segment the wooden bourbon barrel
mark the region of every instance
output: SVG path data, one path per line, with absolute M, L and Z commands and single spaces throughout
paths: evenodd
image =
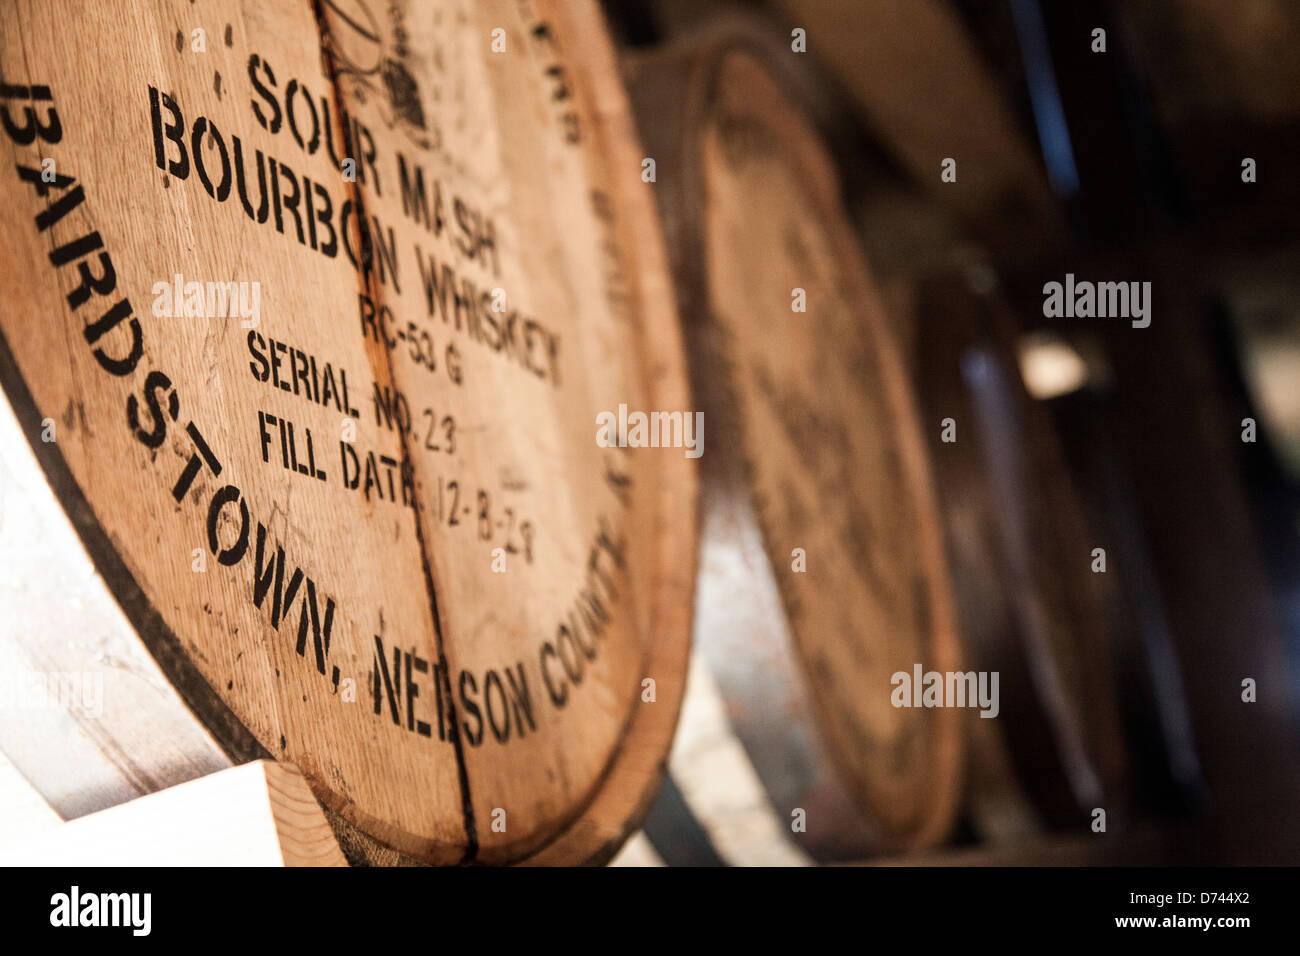
M 996 807 L 1016 802 L 1016 794 L 1029 797 L 1034 824 L 1020 827 L 1019 837 L 1041 825 L 1082 831 L 1091 825 L 1095 808 L 1106 809 L 1112 830 L 1129 815 L 1128 756 L 1121 718 L 1115 658 L 1120 639 L 1104 574 L 1094 572 L 1096 546 L 1117 550 L 1111 540 L 1093 533 L 1047 410 L 1027 394 L 1017 356 L 1014 320 L 996 294 L 978 295 L 962 277 L 941 277 L 921 284 L 916 293 L 917 374 L 945 516 L 948 547 L 963 625 L 972 659 L 1001 674 L 1002 718 L 992 723 L 1010 761 L 998 778 L 976 773 L 971 795 L 973 823 L 980 835 L 997 839 Z M 980 746 L 993 764 L 1000 743 L 985 739 Z M 947 433 L 940 424 L 950 418 L 955 428 Z
M 40 679 L 58 671 L 107 679 L 99 714 L 65 702 L 56 718 L 6 710 L 4 741 L 47 723 L 57 734 L 21 755 L 24 773 L 78 812 L 234 761 L 269 755 L 300 766 L 354 858 L 435 862 L 586 861 L 608 857 L 646 809 L 670 741 L 684 682 L 695 544 L 694 473 L 681 452 L 601 446 L 594 423 L 617 408 L 687 410 L 687 381 L 660 234 L 605 27 L 593 2 L 387 3 L 369 0 L 263 5 L 175 0 L 78 4 L 13 1 L 0 19 L 1 194 L 0 379 L 45 474 L 95 567 L 68 585 L 118 601 L 126 620 L 86 617 L 51 638 L 43 629 L 69 615 L 41 607 L 63 569 L 37 563 L 55 516 L 9 521 L 6 576 L 19 614 L 3 631 L 4 656 Z M 41 483 L 13 477 L 7 508 L 42 497 Z M 98 757 L 74 771 L 65 738 Z
M 870 276 L 846 219 L 831 158 L 782 78 L 784 49 L 773 52 L 751 34 L 729 31 L 695 38 L 635 60 L 629 72 L 632 96 L 656 179 L 650 187 L 663 213 L 686 331 L 693 388 L 708 425 L 709 442 L 702 460 L 702 544 L 695 641 L 704 663 L 692 687 L 671 769 L 682 802 L 700 816 L 708 799 L 711 722 L 692 740 L 691 695 L 713 683 L 766 809 L 801 852 L 820 860 L 933 843 L 947 835 L 960 791 L 961 727 L 954 709 L 895 706 L 896 673 L 958 671 L 958 646 L 938 516 L 914 401 Z M 723 833 L 745 802 L 718 794 L 715 842 L 748 838 Z M 649 834 L 659 848 L 674 839 L 669 825 Z

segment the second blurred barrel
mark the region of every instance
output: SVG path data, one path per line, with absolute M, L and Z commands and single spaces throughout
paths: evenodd
M 838 181 L 826 148 L 781 79 L 780 53 L 730 31 L 699 37 L 633 63 L 631 87 L 674 266 L 696 398 L 708 426 L 703 468 L 702 552 L 695 634 L 697 658 L 672 762 L 673 783 L 646 828 L 670 863 L 675 852 L 706 862 L 711 856 L 681 849 L 707 836 L 730 862 L 787 862 L 860 857 L 876 851 L 936 844 L 950 832 L 960 798 L 964 717 L 953 708 L 900 706 L 894 674 L 958 671 L 961 662 L 939 519 L 915 402 L 871 278 L 841 206 Z

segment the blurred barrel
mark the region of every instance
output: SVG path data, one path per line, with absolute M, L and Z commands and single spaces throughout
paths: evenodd
M 6 3 L 0 32 L 1 288 L 8 306 L 0 320 L 4 428 L 27 443 L 4 481 L 4 607 L 0 660 L 37 687 L 40 706 L 0 708 L 0 737 L 15 763 L 69 817 L 238 761 L 271 755 L 299 765 L 353 860 L 430 863 L 605 860 L 635 828 L 662 771 L 685 680 L 696 535 L 694 466 L 679 450 L 642 449 L 598 430 L 604 414 L 688 408 L 687 377 L 654 202 L 641 186 L 639 148 L 602 16 L 594 2 L 331 2 L 249 7 L 230 2 Z
M 1156 305 L 1150 328 L 1105 327 L 1096 336 L 1109 369 L 1109 382 L 1093 397 L 1092 428 L 1078 427 L 1086 418 L 1078 403 L 1054 403 L 1053 411 L 1076 462 L 1107 462 L 1122 482 L 1116 497 L 1127 501 L 1142 563 L 1126 571 L 1124 578 L 1146 576 L 1145 589 L 1166 631 L 1167 657 L 1176 672 L 1184 711 L 1184 735 L 1199 789 L 1192 807 L 1202 828 L 1201 843 L 1213 857 L 1238 863 L 1275 864 L 1296 859 L 1296 840 L 1284 824 L 1300 792 L 1300 738 L 1295 695 L 1296 656 L 1285 632 L 1286 592 L 1269 580 L 1264 541 L 1275 540 L 1288 511 L 1258 496 L 1262 486 L 1247 481 L 1269 450 L 1244 427 L 1232 350 L 1221 335 L 1223 281 L 1203 251 L 1172 243 L 1123 260 L 1123 268 L 1150 278 Z M 1121 266 L 1103 260 L 1092 268 L 1118 270 Z M 1093 476 L 1088 484 L 1105 489 L 1105 483 Z
M 868 270 L 847 221 L 831 159 L 782 76 L 790 50 L 728 28 L 637 57 L 628 68 L 633 101 L 655 177 L 650 185 L 664 219 L 686 333 L 692 385 L 710 435 L 702 463 L 702 538 L 695 629 L 696 659 L 670 767 L 672 781 L 646 826 L 651 840 L 666 861 L 766 863 L 852 858 L 877 850 L 933 845 L 951 830 L 961 786 L 962 719 L 957 710 L 896 705 L 897 674 L 956 671 L 961 665 L 940 527 L 916 406 Z
M 914 299 L 914 321 L 917 329 L 916 380 L 924 405 L 962 622 L 973 661 L 1001 673 L 1002 707 L 995 732 L 1010 761 L 1010 776 L 991 780 L 971 794 L 977 832 L 984 801 L 1008 800 L 1007 791 L 1022 792 L 1033 815 L 1021 824 L 1028 833 L 1038 826 L 1081 829 L 1090 825 L 1094 808 L 1107 809 L 1108 827 L 1127 812 L 1128 757 L 1122 732 L 1105 587 L 1104 557 L 1114 562 L 1112 542 L 1092 535 L 1048 413 L 1025 392 L 1013 322 L 995 295 L 976 294 L 962 276 L 922 282 Z
M 993 746 L 1008 757 L 1011 772 L 1000 780 L 972 774 L 968 803 L 976 834 L 996 843 L 1049 829 L 1083 831 L 1097 808 L 1106 809 L 1107 833 L 1190 822 L 1207 857 L 1245 862 L 1283 861 L 1293 852 L 1289 841 L 1268 835 L 1296 781 L 1286 659 L 1260 570 L 1259 553 L 1236 468 L 1256 447 L 1238 443 L 1241 415 L 1229 411 L 1220 367 L 1228 351 L 1211 347 L 1210 324 L 1197 317 L 1200 278 L 1191 269 L 1157 261 L 1137 265 L 1153 278 L 1162 306 L 1151 328 L 1041 319 L 1032 294 L 1019 293 L 1020 316 L 982 274 L 978 291 L 964 276 L 921 281 L 913 298 L 918 340 L 916 375 L 929 419 L 952 417 L 958 424 L 955 443 L 931 438 L 963 624 L 974 658 L 1029 679 L 1004 680 L 1003 711 Z M 1242 682 L 1257 673 L 1274 674 L 1268 700 L 1255 707 Z M 1009 801 L 1024 811 L 1016 820 L 997 813 Z

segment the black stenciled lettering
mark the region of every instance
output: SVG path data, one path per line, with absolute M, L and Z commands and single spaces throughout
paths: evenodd
M 286 88 L 285 97 L 285 109 L 291 133 L 299 147 L 304 149 L 309 155 L 314 154 L 319 145 L 321 132 L 319 118 L 312 98 L 305 88 L 300 87 L 296 79 L 291 79 Z M 306 103 L 311 117 L 311 135 L 308 140 L 304 140 L 298 125 L 295 107 L 295 96 L 298 92 Z
M 532 699 L 523 662 L 518 662 L 515 671 L 506 668 L 506 675 L 510 688 L 510 699 L 514 720 L 520 736 L 524 736 L 523 723 L 526 719 L 529 730 L 536 731 L 536 726 L 533 715 Z M 519 677 L 516 681 L 516 672 Z
M 190 168 L 189 159 L 184 143 L 184 119 L 178 104 L 167 94 L 160 94 L 156 87 L 150 85 L 149 90 L 155 159 L 156 165 L 178 179 L 183 180 L 188 178 Z M 171 140 L 179 154 L 177 159 L 168 159 L 164 140 Z M 171 122 L 164 127 L 160 108 L 166 108 L 171 115 Z
M 320 183 L 313 183 L 312 188 L 320 201 L 319 206 L 315 212 L 314 219 L 322 228 L 328 232 L 329 240 L 320 242 L 316 249 L 329 258 L 337 258 L 338 248 L 338 238 L 332 219 L 334 204 L 329 192 Z
M 544 682 L 551 700 L 556 709 L 562 709 L 568 701 L 568 688 L 561 679 L 557 688 L 552 679 L 552 673 L 548 665 L 549 661 L 557 661 L 557 652 L 552 642 L 548 641 L 543 643 L 540 654 L 540 664 Z
M 282 118 L 279 102 L 271 90 L 277 84 L 270 64 L 263 62 L 258 54 L 254 53 L 249 57 L 247 70 L 249 79 L 255 90 L 266 102 L 270 111 L 269 118 L 264 112 L 256 99 L 250 100 L 253 114 L 263 128 L 274 134 L 278 132 L 281 126 Z M 271 87 L 264 84 L 258 72 L 259 66 Z
M 310 630 L 317 671 L 325 673 L 336 609 L 334 599 L 326 594 L 323 611 L 315 582 L 296 567 L 285 584 L 287 560 L 281 546 L 268 561 L 266 527 L 258 521 L 252 598 L 259 610 L 274 587 L 270 621 L 277 630 L 295 599 L 302 593 L 296 652 L 306 658 L 307 635 Z M 119 298 L 98 318 L 85 323 L 84 336 L 100 366 L 116 377 L 133 373 L 143 353 L 143 331 L 127 298 Z M 49 254 L 52 267 L 59 269 L 75 262 L 79 282 L 66 296 L 70 311 L 77 311 L 94 296 L 109 297 L 116 289 L 116 272 L 100 232 L 91 232 L 56 246 Z M 141 392 L 127 394 L 125 408 L 127 425 L 136 439 L 148 449 L 160 448 L 165 440 L 169 421 L 179 421 L 180 400 L 167 373 L 154 369 L 146 376 Z M 238 487 L 228 483 L 215 491 L 208 503 L 206 522 L 208 546 L 223 567 L 241 563 L 249 548 L 251 516 L 246 500 Z M 189 161 L 183 140 L 184 118 L 172 98 L 149 86 L 156 162 L 162 170 L 183 180 L 189 174 Z M 229 195 L 232 175 L 220 133 L 205 119 L 195 125 L 192 138 L 199 175 L 208 194 L 222 201 Z M 33 219 L 39 232 L 46 232 L 86 201 L 85 191 L 72 175 L 58 174 L 48 184 L 37 170 L 19 164 L 19 176 L 44 200 L 55 189 L 62 193 Z M 333 370 L 325 365 L 326 389 L 319 387 L 316 358 L 294 354 L 293 390 L 323 403 L 332 398 L 338 407 L 347 407 L 346 377 L 340 372 L 341 386 L 334 384 Z M 222 474 L 222 464 L 193 420 L 185 428 L 194 449 L 171 491 L 176 503 L 184 501 L 205 466 L 214 478 Z M 202 161 L 201 142 L 205 130 L 211 135 L 223 162 L 220 179 L 216 184 Z M 264 380 L 268 373 L 264 339 L 255 332 L 249 334 L 250 371 Z M 0 99 L 31 95 L 32 100 L 52 99 L 47 87 L 20 88 L 0 82 Z M 223 546 L 220 530 L 229 519 L 232 505 L 238 505 L 238 530 L 233 542 Z M 127 331 L 131 345 L 123 358 L 107 341 L 119 328 Z M 310 434 L 306 433 L 308 463 L 304 472 L 326 479 L 314 466 Z M 241 194 L 250 217 L 265 220 L 267 203 L 264 190 L 261 214 L 254 213 L 241 184 Z M 35 133 L 56 140 L 52 107 L 50 123 L 36 126 Z M 242 151 L 236 138 L 236 161 L 242 178 Z M 428 663 L 417 659 L 408 665 L 423 673 Z M 167 140 L 174 143 L 178 158 L 168 158 Z M 331 679 L 337 692 L 339 669 L 335 666 Z M 164 126 L 164 107 L 171 118 Z
M 316 234 L 317 220 L 313 206 L 313 182 L 304 174 L 303 179 L 303 200 L 308 228 L 309 245 L 314 250 L 318 249 Z
M 446 741 L 449 726 L 451 733 L 455 733 L 455 724 L 450 719 L 449 707 L 452 697 L 447 675 L 448 671 L 444 663 L 435 663 L 433 667 L 437 706 L 439 739 Z
M 195 122 L 192 130 L 191 144 L 195 167 L 200 181 L 206 192 L 219 202 L 223 202 L 228 198 L 231 187 L 231 163 L 225 142 L 215 124 L 201 116 Z M 214 185 L 207 169 L 202 146 L 202 141 L 205 131 L 215 144 L 221 158 L 221 175 L 218 185 Z
M 338 258 L 341 248 L 354 268 L 365 275 L 377 268 L 377 279 L 400 293 L 400 268 L 395 229 L 385 226 L 375 217 L 365 217 L 351 198 L 340 203 L 325 186 L 257 148 L 251 157 L 245 157 L 245 145 L 239 136 L 232 136 L 233 161 L 217 125 L 204 115 L 193 119 L 187 150 L 184 112 L 171 96 L 149 86 L 155 164 L 179 180 L 188 178 L 193 152 L 193 164 L 205 193 L 220 202 L 226 201 L 234 189 L 249 220 L 260 225 L 273 224 L 275 231 L 330 259 Z M 250 76 L 265 102 L 266 110 L 256 98 L 251 101 L 259 123 L 273 133 L 278 131 L 285 116 L 273 93 L 274 79 L 269 66 L 253 55 L 249 65 Z M 318 149 L 321 135 L 315 104 L 303 86 L 295 86 L 290 99 L 289 124 L 298 140 L 306 134 L 297 117 L 306 115 L 312 123 L 310 138 L 301 144 L 309 154 Z M 41 215 L 52 224 L 81 200 L 78 187 Z M 378 193 L 378 173 L 373 164 L 373 143 L 360 159 L 359 180 L 364 180 L 367 163 L 370 179 Z M 256 167 L 257 203 L 250 194 L 251 162 Z M 302 114 L 299 99 L 306 99 L 310 113 Z M 353 239 L 351 218 L 355 217 L 357 239 Z M 369 134 L 357 124 L 364 140 L 369 143 Z M 206 153 L 202 147 L 206 139 L 212 146 Z M 328 112 L 326 108 L 326 136 L 329 132 Z
M 378 252 L 376 259 L 379 265 L 380 282 L 386 285 L 390 276 L 393 287 L 397 293 L 401 293 L 398 271 L 398 260 L 396 250 L 395 232 L 391 226 L 387 228 L 387 245 L 384 240 L 385 230 L 377 219 L 373 219 L 375 246 Z
M 270 364 L 266 354 L 266 342 L 262 335 L 254 330 L 250 330 L 247 337 L 248 348 L 252 359 L 249 364 L 253 377 L 260 382 L 266 382 L 270 375 Z
M 269 196 L 266 181 L 265 159 L 261 150 L 256 150 L 255 155 L 260 203 L 256 212 L 249 200 L 243 159 L 242 142 L 238 136 L 233 136 L 234 165 L 237 187 L 243 209 L 250 220 L 263 225 L 267 220 L 269 212 Z M 272 159 L 272 170 L 275 163 Z
M 281 194 L 277 186 L 273 191 L 276 198 L 276 227 L 279 232 L 284 232 L 282 214 L 282 209 L 287 211 L 292 215 L 294 223 L 296 236 L 300 244 L 305 244 L 302 220 L 299 212 L 300 188 L 294 172 L 285 164 L 279 162 L 278 167 L 285 181 L 292 187 L 292 191 Z M 277 179 L 273 177 L 273 184 Z
M 232 485 L 225 485 L 214 494 L 209 506 L 207 524 L 209 548 L 222 566 L 231 566 L 239 563 L 247 551 L 249 535 L 249 511 L 239 489 Z M 219 521 L 223 507 L 229 503 L 238 503 L 240 512 L 240 529 L 235 543 L 229 547 L 222 549 L 218 536 Z
M 352 199 L 346 199 L 342 205 L 340 215 L 342 245 L 349 261 L 358 272 L 366 273 L 370 271 L 374 255 L 372 239 L 364 217 L 360 215 Z M 359 237 L 360 249 L 355 249 L 352 244 L 352 232 L 348 221 L 355 216 L 357 220 L 356 226 Z
M 595 643 L 588 644 L 583 641 L 581 628 L 578 623 L 576 615 L 570 609 L 568 620 L 568 630 L 577 646 L 588 661 L 595 661 L 598 651 Z M 600 635 L 589 631 L 594 638 Z M 560 624 L 559 628 L 564 628 L 565 624 Z
M 52 250 L 49 254 L 50 262 L 56 266 L 61 266 L 74 261 L 102 248 L 103 246 L 102 240 L 98 232 L 94 232 L 61 245 Z
M 51 189 L 64 189 L 76 182 L 74 177 L 64 175 L 56 172 L 52 181 L 47 182 L 43 177 L 44 171 L 40 169 L 17 163 L 16 170 L 21 180 L 32 188 L 40 198 L 45 198 Z
M 619 571 L 624 567 L 626 538 L 615 534 L 606 516 L 598 515 L 584 581 L 577 590 L 564 619 L 557 623 L 553 639 L 543 642 L 539 650 L 539 666 L 550 701 L 556 709 L 562 709 L 570 699 L 570 688 L 577 689 L 583 681 L 588 663 L 594 663 L 599 653 L 599 642 L 612 618 L 610 606 L 618 601 L 619 595 L 614 586 L 614 577 L 603 564 L 606 559 Z
M 57 111 L 52 104 L 52 94 L 49 87 L 44 85 L 24 86 L 0 82 L 0 122 L 9 137 L 18 145 L 31 145 L 38 137 L 44 142 L 52 144 L 60 142 L 63 134 L 62 124 Z M 46 109 L 45 122 L 40 122 L 32 105 L 22 106 L 23 124 L 17 125 L 10 112 L 11 101 L 20 101 L 25 100 L 30 103 L 45 102 L 51 103 Z
M 385 650 L 382 639 L 379 635 L 375 635 L 375 652 L 372 668 L 372 685 L 374 701 L 374 713 L 378 716 L 381 712 L 381 706 L 386 696 L 393 723 L 400 726 L 401 722 L 399 707 L 401 690 L 400 683 L 400 649 L 394 648 L 393 669 L 389 669 Z
M 116 273 L 108 251 L 99 252 L 98 259 L 101 267 L 100 274 L 96 276 L 92 274 L 88 261 L 84 259 L 76 264 L 80 279 L 79 284 L 67 294 L 66 299 L 70 309 L 75 310 L 89 300 L 92 295 L 107 296 L 116 290 Z
M 170 380 L 162 371 L 152 370 L 146 378 L 144 388 L 144 401 L 153 425 L 149 430 L 142 429 L 139 419 L 139 401 L 134 393 L 127 397 L 127 414 L 128 424 L 140 442 L 147 447 L 155 449 L 161 447 L 166 435 L 166 425 L 159 396 L 161 392 L 167 392 L 167 412 L 172 421 L 176 421 L 179 413 L 179 400 Z
M 429 665 L 427 661 L 411 653 L 405 653 L 406 675 L 407 709 L 407 729 L 426 737 L 431 736 L 431 729 L 428 723 L 415 717 L 414 705 L 419 693 L 419 688 L 413 678 L 413 670 L 420 673 L 427 673 Z
M 505 356 L 533 375 L 556 387 L 560 386 L 559 352 L 560 336 L 535 319 L 522 314 L 514 306 L 502 314 L 493 310 L 494 300 L 492 290 L 478 289 L 468 276 L 459 275 L 451 265 L 423 251 L 417 242 L 415 253 L 424 294 L 426 313 L 431 318 L 441 318 L 443 324 L 482 346 Z
M 101 366 L 112 375 L 122 377 L 132 373 L 143 353 L 143 333 L 138 321 L 132 314 L 132 310 L 128 300 L 122 298 L 106 314 L 97 321 L 87 325 L 84 331 L 84 335 L 88 343 L 93 345 L 105 334 L 115 328 L 126 318 L 131 317 L 127 327 L 132 341 L 131 349 L 125 357 L 119 359 L 109 356 L 102 347 L 96 347 L 92 353 Z
M 329 649 L 335 610 L 335 603 L 332 598 L 327 597 L 325 611 L 322 620 L 314 581 L 309 576 L 306 580 L 307 593 L 303 601 L 296 647 L 296 652 L 301 656 L 306 657 L 306 641 L 309 619 L 313 642 L 316 666 L 319 673 L 326 674 L 326 660 Z
M 434 194 L 432 215 L 430 211 L 429 197 L 425 184 L 424 171 L 420 165 L 412 163 L 409 169 L 405 156 L 399 151 L 397 157 L 399 177 L 399 189 L 404 214 L 426 230 L 436 235 L 440 235 L 443 225 L 441 210 L 441 188 L 438 180 L 434 179 Z
M 576 685 L 581 684 L 585 669 L 583 658 L 578 650 L 572 634 L 567 625 L 561 623 L 557 628 L 555 645 L 564 671 L 571 684 Z
M 190 457 L 183 472 L 173 489 L 174 500 L 178 503 L 184 499 L 202 467 L 206 464 L 214 476 L 221 476 L 222 466 L 193 421 L 187 423 L 186 430 L 197 449 Z
M 35 217 L 35 221 L 39 231 L 46 231 L 84 201 L 84 191 L 82 185 L 77 185 L 66 193 Z M 56 266 L 77 257 L 62 250 L 55 250 L 51 255 L 51 259 Z M 86 237 L 77 242 L 86 241 L 90 237 Z M 98 233 L 91 233 L 92 236 L 98 237 Z M 61 255 L 59 259 L 55 258 L 56 254 Z
M 480 709 L 476 701 L 470 696 L 477 693 L 477 682 L 469 671 L 462 670 L 459 677 L 459 689 L 462 708 L 466 716 L 461 725 L 465 733 L 465 739 L 473 747 L 479 747 L 483 741 L 484 725 Z M 476 729 L 471 729 L 469 720 L 471 716 L 476 724 Z
M 432 675 L 439 727 L 438 736 L 440 740 L 446 740 L 446 728 L 443 704 L 445 675 L 443 668 L 411 652 L 393 647 L 391 669 L 382 638 L 374 634 L 375 648 L 372 665 L 371 680 L 374 714 L 383 714 L 385 701 L 389 715 L 395 725 L 419 736 L 432 738 L 432 725 L 417 714 L 417 700 L 421 695 L 417 675 Z M 405 721 L 402 717 L 402 703 L 405 698 Z
M 286 557 L 283 548 L 277 544 L 274 558 L 268 563 L 265 556 L 266 529 L 259 521 L 256 533 L 254 586 L 253 593 L 254 605 L 260 609 L 269 590 L 273 596 L 270 617 L 272 626 L 278 630 L 280 622 L 292 603 L 305 577 L 300 568 L 295 568 L 286 589 L 284 584 Z
M 504 686 L 498 673 L 494 670 L 489 670 L 484 681 L 484 698 L 488 721 L 494 737 L 498 743 L 507 743 L 510 735 L 510 724 L 509 713 Z M 499 712 L 501 722 L 497 721 Z

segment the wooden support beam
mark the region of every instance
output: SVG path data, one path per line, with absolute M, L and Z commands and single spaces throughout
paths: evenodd
M 43 826 L 36 833 L 0 848 L 0 865 L 88 866 L 347 866 L 324 813 L 298 770 L 290 764 L 257 761 L 195 780 L 61 825 Z

